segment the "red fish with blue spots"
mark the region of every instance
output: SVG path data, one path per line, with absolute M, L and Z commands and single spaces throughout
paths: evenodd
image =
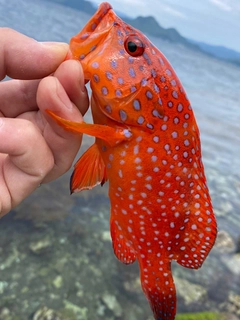
M 217 231 L 215 219 L 202 163 L 199 130 L 190 103 L 182 86 L 172 67 L 162 53 L 140 32 L 122 21 L 113 11 L 110 5 L 105 2 L 100 5 L 99 9 L 80 33 L 71 39 L 68 58 L 81 61 L 86 80 L 90 82 L 92 93 L 91 105 L 94 124 L 76 123 L 65 120 L 51 113 L 52 117 L 67 130 L 96 137 L 96 141 L 77 162 L 71 181 L 71 191 L 76 192 L 86 189 L 90 189 L 109 180 L 109 196 L 111 204 L 110 226 L 114 252 L 118 259 L 127 265 L 137 260 L 140 267 L 142 287 L 157 320 L 174 320 L 176 311 L 176 292 L 171 270 L 171 261 L 174 260 L 184 267 L 194 269 L 201 267 L 215 241 Z

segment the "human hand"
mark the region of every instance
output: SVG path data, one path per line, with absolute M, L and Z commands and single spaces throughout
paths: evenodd
M 81 137 L 66 131 L 59 126 L 46 114 L 45 110 L 49 109 L 66 119 L 81 122 L 89 104 L 88 96 L 84 83 L 84 77 L 80 63 L 73 60 L 63 61 L 68 51 L 68 45 L 61 43 L 40 43 L 13 30 L 0 27 L 0 80 L 4 79 L 6 75 L 14 79 L 0 83 L 0 218 L 18 204 L 38 187 L 41 183 L 45 183 L 57 178 L 69 169 L 81 145 Z

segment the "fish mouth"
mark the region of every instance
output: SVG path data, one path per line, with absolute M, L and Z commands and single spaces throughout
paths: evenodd
M 112 9 L 112 6 L 108 3 L 103 1 L 100 5 L 97 11 L 87 23 L 83 29 L 75 36 L 71 38 L 70 45 L 70 49 L 68 54 L 67 59 L 75 59 L 81 61 L 86 80 L 90 80 L 88 74 L 87 70 L 87 66 L 89 59 L 89 55 L 98 47 L 100 43 L 104 42 L 108 34 L 114 23 L 116 16 Z

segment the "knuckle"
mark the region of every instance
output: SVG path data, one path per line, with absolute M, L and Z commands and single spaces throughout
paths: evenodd
M 1 28 L 2 32 L 3 33 L 9 35 L 9 34 L 16 33 L 16 31 L 9 27 L 3 27 Z

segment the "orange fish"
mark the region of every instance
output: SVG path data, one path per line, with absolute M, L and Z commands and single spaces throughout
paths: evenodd
M 176 292 L 171 270 L 171 261 L 174 260 L 184 267 L 194 269 L 201 267 L 215 241 L 217 231 L 216 224 L 201 158 L 201 150 L 199 132 L 190 103 L 182 86 L 172 67 L 162 53 L 139 31 L 122 21 L 114 12 L 110 4 L 104 2 L 80 33 L 71 39 L 68 59 L 81 60 L 86 80 L 90 82 L 92 93 L 91 105 L 94 124 L 76 123 L 62 119 L 53 113 L 49 112 L 56 121 L 67 130 L 96 137 L 96 141 L 77 162 L 71 181 L 71 191 L 76 192 L 86 189 L 90 189 L 109 180 L 109 194 L 111 205 L 110 229 L 115 254 L 119 260 L 126 264 L 132 263 L 137 259 L 140 267 L 142 287 L 151 307 L 156 320 L 174 320 L 176 311 Z

